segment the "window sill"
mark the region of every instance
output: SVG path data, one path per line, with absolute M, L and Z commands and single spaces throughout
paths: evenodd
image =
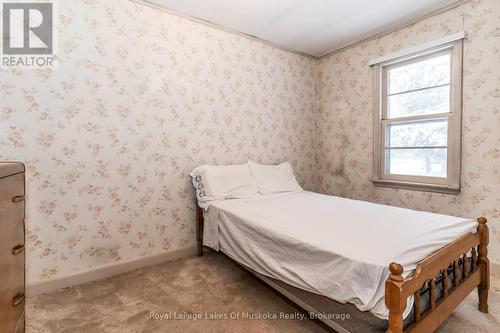
M 442 193 L 449 194 L 458 194 L 460 191 L 460 187 L 449 186 L 445 185 L 430 184 L 410 182 L 399 181 L 389 180 L 383 180 L 377 179 L 372 181 L 375 186 L 411 190 L 430 192 Z

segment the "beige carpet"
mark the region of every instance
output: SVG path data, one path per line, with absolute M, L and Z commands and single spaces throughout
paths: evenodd
M 191 258 L 179 260 L 139 270 L 110 279 L 67 289 L 57 292 L 27 299 L 27 332 L 161 332 L 327 332 L 325 328 L 316 322 L 307 319 L 299 320 L 218 319 L 193 318 L 181 320 L 177 318 L 151 319 L 151 315 L 180 315 L 184 312 L 203 316 L 207 313 L 212 315 L 249 314 L 255 313 L 288 314 L 293 315 L 299 313 L 295 307 L 280 297 L 253 277 L 230 262 L 221 255 L 210 254 L 200 258 Z M 438 331 L 441 332 L 500 332 L 500 278 L 493 278 L 490 296 L 490 314 L 486 315 L 476 311 L 477 296 L 474 292 L 467 299 Z

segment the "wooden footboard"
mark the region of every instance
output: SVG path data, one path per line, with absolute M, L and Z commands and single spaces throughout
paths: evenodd
M 449 244 L 425 259 L 418 264 L 414 273 L 406 278 L 402 277 L 403 267 L 396 262 L 389 265 L 390 273 L 385 285 L 385 302 L 389 310 L 389 324 L 388 333 L 415 332 L 423 333 L 428 332 L 433 332 L 476 287 L 478 288 L 479 301 L 478 310 L 487 314 L 488 310 L 489 268 L 488 251 L 489 233 L 487 225 L 487 221 L 483 216 L 477 219 L 479 225 L 476 233 L 469 233 Z M 410 295 L 414 295 L 413 316 L 413 322 L 404 328 L 403 314 L 407 306 L 407 300 Z M 421 297 L 423 288 L 429 293 L 429 305 L 427 309 L 421 309 Z M 438 297 L 438 286 L 440 291 Z

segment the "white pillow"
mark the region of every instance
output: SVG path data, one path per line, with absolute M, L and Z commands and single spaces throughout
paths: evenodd
M 260 193 L 264 194 L 282 192 L 300 191 L 303 190 L 295 179 L 292 167 L 288 161 L 278 165 L 264 165 L 249 161 L 248 162 L 249 166 L 254 179 Z
M 208 208 L 208 202 L 215 200 L 221 200 L 237 198 L 246 198 L 258 193 L 258 191 L 251 174 L 248 164 L 242 164 L 240 165 L 231 165 L 223 166 L 205 165 L 195 168 L 190 174 L 194 186 L 196 190 L 196 195 L 201 208 Z

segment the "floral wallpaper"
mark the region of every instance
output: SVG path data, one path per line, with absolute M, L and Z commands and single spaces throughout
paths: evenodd
M 61 277 L 109 264 L 194 246 L 194 194 L 187 175 L 193 168 L 203 163 L 227 164 L 244 162 L 250 159 L 266 163 L 275 163 L 290 160 L 304 188 L 316 189 L 318 76 L 318 60 L 283 51 L 252 40 L 184 19 L 153 8 L 128 1 L 108 0 L 57 0 L 58 68 L 51 70 L 5 70 L 0 72 L 0 160 L 23 160 L 27 165 L 27 243 L 28 283 Z
M 319 172 L 319 190 L 325 193 L 415 209 L 468 217 L 484 216 L 488 218 L 490 229 L 490 257 L 496 264 L 500 262 L 500 26 L 500 0 L 471 0 L 456 8 L 379 38 L 368 41 L 335 54 L 320 61 Z M 464 42 L 463 77 L 463 137 L 462 160 L 462 189 L 459 195 L 450 195 L 375 187 L 370 181 L 372 174 L 372 72 L 367 62 L 371 59 L 463 30 L 467 31 L 468 37 Z
M 417 209 L 471 217 L 483 215 L 489 218 L 491 230 L 491 258 L 500 263 L 500 70 L 500 2 L 496 0 L 473 0 L 453 9 L 377 39 L 368 41 L 320 60 L 304 57 L 129 1 L 109 0 L 70 0 L 57 2 L 58 68 L 51 70 L 0 70 L 0 160 L 23 160 L 27 165 L 27 234 L 28 284 L 94 269 L 100 266 L 190 247 L 194 245 L 194 194 L 187 175 L 194 167 L 203 163 L 227 164 L 243 162 L 250 159 L 264 163 L 276 163 L 290 159 L 302 187 L 331 194 Z M 464 49 L 464 89 L 462 191 L 458 196 L 373 187 L 371 182 L 372 126 L 372 74 L 368 63 L 370 59 L 462 30 L 469 32 Z

